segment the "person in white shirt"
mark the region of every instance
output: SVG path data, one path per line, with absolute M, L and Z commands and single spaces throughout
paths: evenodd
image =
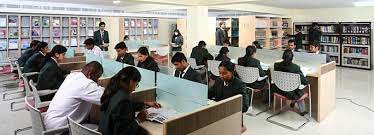
M 320 54 L 325 54 L 326 56 L 326 63 L 331 62 L 331 59 L 329 54 L 327 53 L 321 52 L 321 48 L 320 43 L 316 42 L 314 42 L 310 44 L 309 47 L 309 53 Z
M 100 48 L 100 47 L 94 45 L 94 40 L 91 38 L 89 38 L 84 41 L 85 47 L 87 50 L 87 54 L 91 54 L 96 55 L 100 57 L 104 57 L 103 53 Z
M 44 118 L 45 125 L 47 130 L 62 127 L 68 125 L 67 117 L 70 116 L 74 120 L 78 122 L 82 122 L 88 115 L 91 109 L 92 104 L 100 105 L 100 99 L 105 89 L 97 84 L 98 78 L 103 74 L 103 69 L 100 63 L 94 61 L 89 63 L 84 66 L 81 72 L 72 73 L 67 76 L 55 95 L 50 104 L 47 112 Z
M 172 57 L 171 61 L 175 67 L 174 77 L 182 78 L 188 80 L 196 82 L 201 83 L 201 79 L 202 79 L 201 75 L 190 66 L 187 62 L 187 60 L 184 54 L 180 52 L 176 52 L 174 56 Z

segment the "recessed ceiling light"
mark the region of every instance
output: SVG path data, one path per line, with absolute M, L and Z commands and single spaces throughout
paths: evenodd
M 119 0 L 113 0 L 113 4 L 118 4 L 122 2 Z
M 374 6 L 374 1 L 372 0 L 365 0 L 367 1 L 363 1 L 353 2 L 353 5 L 357 7 L 370 6 Z

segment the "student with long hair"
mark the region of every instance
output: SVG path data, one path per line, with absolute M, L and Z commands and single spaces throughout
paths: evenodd
M 45 42 L 42 42 L 38 43 L 34 54 L 27 60 L 25 64 L 22 72 L 24 73 L 35 72 L 40 72 L 40 71 L 44 64 L 45 63 L 46 55 L 47 54 L 49 50 L 48 45 L 49 44 Z M 32 79 L 35 83 L 37 80 L 37 75 L 33 75 L 33 76 L 28 77 L 28 79 Z
M 40 41 L 36 40 L 33 40 L 30 44 L 30 46 L 23 52 L 21 56 L 17 61 L 20 67 L 23 67 L 28 59 L 34 54 L 38 44 L 39 44 Z
M 224 60 L 229 61 L 230 61 L 230 58 L 226 55 L 230 52 L 229 51 L 228 47 L 221 47 L 221 48 L 219 52 L 219 53 L 215 59 L 217 61 L 226 61 Z
M 138 85 L 141 79 L 141 76 L 138 70 L 134 67 L 130 66 L 122 69 L 116 75 L 112 77 L 101 98 L 101 108 L 102 114 L 99 125 L 99 131 L 104 135 L 141 135 L 146 134 L 146 131 L 139 126 L 138 124 L 146 119 L 146 114 L 144 110 L 146 106 L 157 108 L 159 108 L 162 106 L 156 102 L 139 102 L 131 101 L 129 98 L 132 92 L 134 92 Z M 135 112 L 140 112 L 136 118 L 135 116 Z
M 155 71 L 158 72 L 160 70 L 157 63 L 149 54 L 149 52 L 147 48 L 145 47 L 140 47 L 137 52 L 138 54 L 138 61 L 139 61 L 137 65 L 137 67 L 143 68 L 149 70 Z

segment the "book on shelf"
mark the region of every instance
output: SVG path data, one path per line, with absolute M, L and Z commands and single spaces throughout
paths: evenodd
M 54 44 L 58 45 L 61 44 L 61 39 L 59 38 L 53 38 L 53 44 Z
M 125 35 L 129 35 L 129 29 L 125 29 Z
M 368 55 L 369 50 L 367 49 L 369 48 L 363 48 L 349 47 L 344 47 L 344 51 L 342 52 L 347 53 L 354 53 L 364 55 Z
M 339 57 L 337 56 L 330 56 L 330 60 L 332 61 L 336 61 L 334 62 L 339 63 Z
M 137 27 L 141 27 L 141 23 L 142 25 L 141 20 L 138 19 L 136 22 L 136 25 Z
M 1 15 L 0 20 L 0 27 L 6 27 L 7 25 L 6 26 L 7 20 L 6 22 L 6 17 L 2 17 Z
M 88 34 L 86 35 L 90 36 L 94 36 L 94 30 L 93 29 L 89 29 L 88 32 Z
M 67 17 L 62 17 L 62 26 L 65 27 L 69 27 L 69 18 Z
M 92 18 L 88 18 L 88 27 L 94 27 L 94 19 Z
M 53 19 L 53 24 L 52 22 L 53 26 L 54 27 L 60 27 L 60 18 L 58 17 L 59 18 L 55 17 Z
M 87 26 L 86 22 L 87 23 L 85 18 L 81 18 L 80 21 L 80 27 L 86 27 Z
M 340 38 L 337 36 L 321 36 L 321 42 L 324 43 L 329 43 L 340 44 Z
M 356 34 L 370 34 L 371 32 L 371 30 L 370 25 L 351 25 L 347 26 L 343 26 L 343 33 Z
M 18 38 L 18 28 L 9 28 L 9 38 Z
M 337 32 L 337 28 L 333 25 L 329 26 L 320 26 L 320 30 L 324 33 L 336 33 Z
M 28 39 L 22 39 L 21 42 L 21 49 L 25 49 L 29 47 L 30 40 Z
M 343 36 L 343 44 L 348 44 L 363 45 L 369 45 L 370 43 L 370 39 L 369 37 L 365 37 L 349 36 Z
M 143 33 L 144 35 L 148 34 L 148 32 L 146 28 L 144 30 L 143 28 Z
M 69 36 L 69 28 L 63 28 L 62 31 L 62 36 Z
M 135 20 L 131 20 L 130 25 L 131 23 L 131 27 L 135 27 Z
M 267 21 L 262 19 L 257 19 L 256 22 L 256 28 L 267 28 L 267 26 L 268 28 Z
M 143 20 L 143 28 L 148 27 L 148 21 L 147 20 Z
M 50 29 L 48 28 L 43 28 L 42 31 L 42 36 L 45 37 L 50 37 Z
M 32 26 L 35 27 L 40 27 L 40 18 L 34 18 L 36 17 L 32 18 Z
M 0 38 L 7 38 L 7 30 L 5 29 L 0 29 Z
M 155 19 L 154 22 L 154 24 L 153 24 L 156 29 L 158 26 L 158 19 Z
M 166 108 L 161 108 L 157 109 L 153 108 L 148 108 L 147 110 L 148 114 L 147 116 L 147 120 L 157 122 L 162 124 L 165 120 L 172 118 L 178 115 L 178 112 L 172 109 Z
M 338 53 L 338 46 L 327 46 L 323 45 L 321 48 L 321 51 L 326 52 L 334 53 Z
M 46 38 L 42 38 L 42 41 L 48 43 L 50 43 L 50 38 L 48 37 Z
M 62 41 L 62 45 L 68 47 L 69 45 L 69 39 L 67 38 L 63 38 Z
M 78 44 L 77 38 L 71 38 L 71 42 L 70 46 L 77 46 Z
M 42 22 L 42 27 L 50 27 L 50 18 L 48 17 L 43 17 Z
M 30 27 L 30 17 L 28 16 L 22 16 L 21 19 L 21 26 L 24 27 Z
M 32 34 L 31 32 L 32 37 L 36 37 L 40 36 L 40 28 L 32 28 Z
M 364 58 L 356 58 L 344 57 L 343 62 L 345 64 L 354 65 L 367 67 L 368 65 L 368 59 Z
M 148 27 L 152 28 L 151 27 L 153 26 L 153 22 L 151 21 L 154 19 L 150 19 L 148 22 Z
M 124 25 L 125 27 L 129 27 L 129 21 L 127 19 L 124 21 Z
M 78 19 L 76 18 L 71 18 L 70 26 L 73 27 L 77 27 L 78 25 Z
M 18 39 L 9 39 L 9 49 L 18 49 Z
M 71 28 L 71 36 L 77 36 L 77 28 Z
M 8 26 L 11 27 L 17 27 L 18 25 L 18 16 L 9 16 L 8 19 Z
M 21 31 L 21 37 L 24 38 L 29 38 L 30 36 L 30 29 L 28 28 L 22 28 Z
M 0 39 L 0 50 L 6 50 L 7 48 L 7 43 L 6 39 Z
M 86 29 L 85 28 L 81 28 L 79 31 L 81 32 L 79 32 L 80 36 L 86 36 Z
M 61 33 L 60 28 L 53 28 L 53 37 L 60 37 L 61 35 Z

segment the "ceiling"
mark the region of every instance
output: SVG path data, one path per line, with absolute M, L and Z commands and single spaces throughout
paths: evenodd
M 364 1 L 362 0 L 255 0 L 257 1 L 248 2 L 248 3 L 266 6 L 283 8 L 290 9 L 302 9 L 321 8 L 335 8 L 350 7 L 354 7 L 353 2 Z

